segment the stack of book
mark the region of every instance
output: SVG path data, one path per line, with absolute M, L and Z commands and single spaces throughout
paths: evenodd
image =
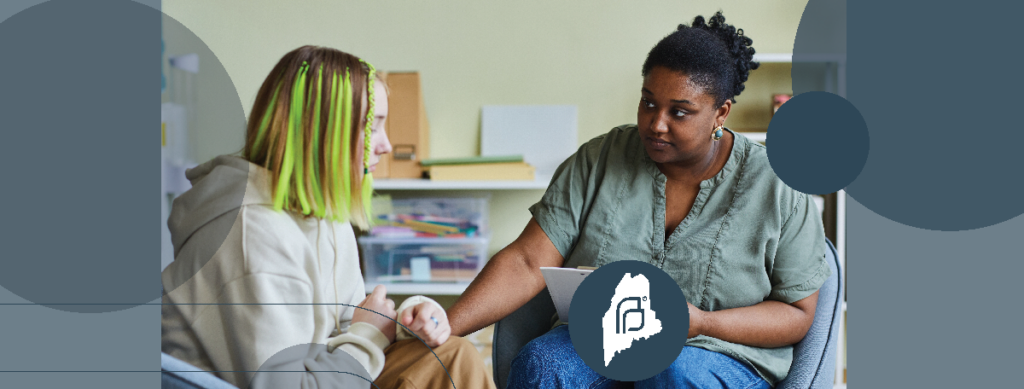
M 421 161 L 425 176 L 431 180 L 440 181 L 469 180 L 534 180 L 535 174 L 535 168 L 523 161 L 522 155 L 514 155 L 510 156 L 486 156 L 446 159 L 434 159 Z

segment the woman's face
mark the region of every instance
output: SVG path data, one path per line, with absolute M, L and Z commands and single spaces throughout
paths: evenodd
M 392 147 L 388 139 L 384 126 L 388 113 L 388 98 L 385 89 L 379 79 L 374 84 L 375 108 L 375 117 L 371 127 L 371 154 L 369 160 L 370 165 L 369 170 L 373 172 L 382 155 L 392 151 Z M 363 160 L 364 148 L 359 146 L 357 153 L 357 162 L 361 165 Z M 368 106 L 367 101 L 367 96 L 363 95 L 363 108 L 362 117 L 366 116 Z M 365 141 L 361 135 L 360 142 Z M 361 129 L 365 128 L 365 122 Z
M 732 102 L 728 100 L 721 106 L 715 106 L 715 98 L 702 88 L 691 82 L 687 75 L 664 67 L 656 66 L 644 77 L 641 97 L 637 115 L 639 132 L 646 150 L 651 159 L 658 163 L 683 163 L 699 161 L 708 155 L 714 142 L 711 138 L 713 129 L 725 122 Z

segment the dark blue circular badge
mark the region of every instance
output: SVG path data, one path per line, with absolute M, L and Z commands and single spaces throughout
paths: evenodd
M 636 381 L 653 377 L 668 368 L 679 355 L 686 341 L 689 328 L 689 316 L 685 297 L 678 285 L 667 273 L 648 263 L 631 260 L 611 262 L 599 268 L 585 278 L 574 294 L 570 309 L 570 336 L 575 349 L 585 363 L 597 373 L 617 381 Z

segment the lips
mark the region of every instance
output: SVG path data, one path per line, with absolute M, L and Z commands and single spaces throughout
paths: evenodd
M 646 142 L 652 149 L 660 150 L 668 148 L 672 146 L 672 143 L 666 141 L 651 137 L 646 137 Z

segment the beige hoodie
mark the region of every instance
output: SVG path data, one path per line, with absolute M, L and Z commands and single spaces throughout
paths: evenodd
M 205 370 L 213 371 L 227 381 L 243 387 L 267 359 L 287 347 L 308 343 L 327 344 L 326 349 L 302 360 L 307 370 L 344 371 L 348 358 L 336 354 L 343 351 L 355 358 L 367 371 L 372 381 L 380 374 L 384 363 L 383 349 L 390 345 L 385 335 L 368 323 L 351 323 L 354 308 L 337 303 L 356 305 L 366 297 L 353 230 L 349 223 L 337 223 L 285 211 L 279 212 L 272 209 L 269 171 L 237 157 L 221 156 L 186 172 L 193 188 L 175 200 L 168 223 L 175 252 L 175 261 L 163 271 L 162 351 Z M 418 295 L 404 302 L 399 311 L 424 301 L 437 302 Z M 316 387 L 316 383 L 303 380 L 302 387 Z M 404 329 L 399 334 L 399 339 L 411 337 Z

